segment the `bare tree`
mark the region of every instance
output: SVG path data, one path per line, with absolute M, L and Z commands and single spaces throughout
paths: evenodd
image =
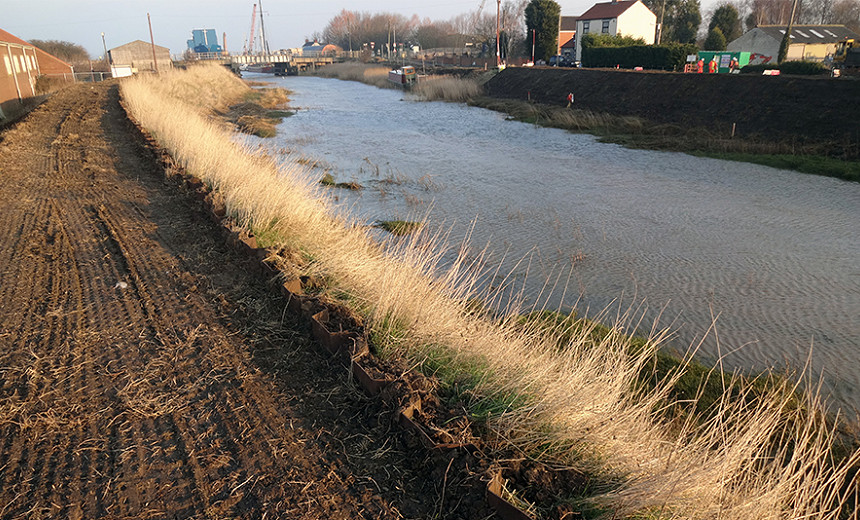
M 842 24 L 856 32 L 860 32 L 860 0 L 837 0 L 833 3 L 831 16 L 832 23 Z

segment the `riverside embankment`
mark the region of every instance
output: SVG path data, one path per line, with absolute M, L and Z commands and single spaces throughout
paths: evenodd
M 428 518 L 436 514 L 449 518 L 485 518 L 490 514 L 479 477 L 459 479 L 458 463 L 429 460 L 391 433 L 390 415 L 347 383 L 342 366 L 332 364 L 313 344 L 307 328 L 284 310 L 286 301 L 254 275 L 257 264 L 227 245 L 219 229 L 173 176 L 166 179 L 160 153 L 142 140 L 120 106 L 117 83 L 80 84 L 58 93 L 0 136 L 0 405 L 0 519 L 65 518 L 289 518 L 293 519 Z M 444 505 L 435 486 L 447 475 Z
M 783 76 L 690 74 L 581 69 L 535 68 L 507 68 L 485 83 L 486 94 L 495 98 L 525 100 L 552 105 L 565 105 L 568 93 L 574 92 L 576 108 L 601 113 L 639 117 L 656 125 L 665 125 L 660 131 L 668 134 L 684 134 L 697 129 L 719 139 L 730 138 L 734 124 L 735 138 L 775 143 L 815 146 L 825 154 L 857 159 L 860 155 L 860 81 Z
M 474 260 L 464 256 L 458 269 L 442 269 L 427 242 L 378 244 L 362 229 L 347 225 L 303 178 L 300 162 L 278 167 L 272 157 L 236 144 L 236 137 L 211 120 L 201 101 L 239 82 L 219 68 L 136 78 L 123 84 L 123 94 L 133 116 L 152 132 L 183 168 L 225 198 L 227 214 L 264 235 L 280 250 L 301 261 L 297 267 L 326 282 L 317 297 L 334 299 L 363 313 L 374 348 L 437 376 L 440 387 L 449 389 L 492 447 L 501 445 L 542 460 L 564 462 L 573 480 L 585 473 L 607 485 L 586 484 L 604 513 L 621 517 L 663 511 L 675 518 L 798 518 L 810 512 L 824 512 L 820 518 L 837 518 L 851 483 L 850 460 L 831 466 L 829 430 L 809 408 L 797 409 L 777 394 L 748 408 L 743 400 L 727 400 L 704 427 L 672 428 L 658 412 L 663 393 L 629 388 L 639 369 L 645 368 L 660 334 L 643 350 L 635 349 L 617 332 L 595 339 L 585 332 L 560 336 L 524 328 L 514 315 L 506 320 L 475 312 L 467 270 Z M 40 442 L 20 433 L 8 446 L 23 470 L 6 472 L 4 483 L 24 483 L 8 497 L 27 502 L 14 516 L 32 511 L 33 495 L 48 505 L 64 500 L 65 489 L 79 490 L 87 479 L 120 465 L 125 471 L 97 487 L 95 508 L 105 488 L 129 490 L 130 498 L 105 513 L 140 518 L 163 492 L 188 493 L 190 504 L 179 515 L 258 516 L 267 508 L 282 516 L 327 517 L 361 516 L 353 501 L 329 514 L 344 494 L 336 477 L 348 478 L 353 463 L 387 469 L 396 467 L 379 458 L 391 453 L 387 430 L 360 436 L 326 429 L 322 416 L 309 426 L 296 411 L 331 410 L 332 392 L 316 389 L 313 367 L 295 365 L 282 342 L 242 345 L 245 333 L 282 332 L 281 318 L 259 312 L 255 297 L 238 296 L 255 323 L 242 324 L 227 302 L 217 326 L 196 335 L 185 326 L 201 320 L 192 287 L 207 288 L 206 280 L 185 277 L 180 268 L 198 266 L 197 255 L 177 254 L 175 269 L 152 267 L 137 249 L 186 248 L 201 232 L 170 241 L 169 224 L 180 225 L 189 219 L 170 217 L 171 199 L 148 209 L 146 197 L 128 198 L 122 185 L 108 184 L 110 197 L 87 191 L 110 160 L 93 156 L 78 187 L 95 202 L 80 217 L 94 229 L 68 234 L 68 216 L 81 214 L 66 204 L 72 194 L 55 186 L 48 194 L 60 193 L 41 225 L 24 227 L 26 234 L 9 242 L 16 259 L 29 254 L 39 261 L 10 263 L 23 269 L 48 263 L 46 279 L 71 284 L 71 292 L 47 283 L 25 284 L 19 292 L 40 291 L 41 301 L 23 319 L 49 309 L 48 318 L 66 328 L 86 323 L 101 308 L 76 295 L 74 282 L 83 280 L 84 295 L 100 296 L 103 282 L 129 270 L 130 281 L 110 287 L 129 292 L 119 308 L 141 318 L 106 341 L 131 351 L 87 362 L 105 346 L 86 330 L 69 338 L 68 346 L 85 347 L 82 366 L 74 354 L 45 359 L 40 351 L 37 385 L 54 378 L 108 401 L 112 413 L 129 398 L 141 413 L 165 411 L 168 416 L 144 417 L 141 427 L 110 416 L 96 464 L 89 464 L 92 438 L 104 431 L 96 417 L 68 437 L 68 427 L 46 431 Z M 33 379 L 25 349 L 31 340 L 48 349 L 63 330 L 42 334 L 37 324 L 29 336 L 12 331 L 16 382 L 9 390 L 11 406 L 32 394 L 66 406 L 68 395 L 13 392 Z M 51 182 L 67 180 L 75 170 L 62 167 L 55 175 L 51 165 L 88 157 L 73 146 L 85 132 L 72 124 L 60 139 L 43 138 L 61 147 L 53 160 L 30 154 Z M 76 446 L 74 456 L 51 455 L 83 473 L 41 489 L 44 457 L 29 457 L 35 446 Z M 433 515 L 455 517 L 441 508 L 461 504 L 453 496 L 449 461 L 440 472 Z M 163 458 L 187 486 L 172 485 L 169 476 L 154 482 L 137 478 L 143 469 L 150 475 L 152 458 Z M 316 427 L 318 436 L 304 439 L 320 460 L 295 459 L 285 442 Z M 380 494 L 399 493 L 404 487 L 380 475 L 354 474 L 354 482 L 371 482 Z M 147 154 L 123 146 L 115 165 L 133 181 L 140 169 L 125 167 Z M 273 356 L 274 370 L 289 380 L 280 382 L 252 370 L 257 356 Z M 285 394 L 260 414 L 252 404 L 269 401 L 268 393 L 251 391 L 268 380 Z M 355 458 L 327 464 L 321 439 L 341 440 L 332 453 L 353 453 Z M 205 243 L 199 253 L 212 256 L 213 275 L 242 271 L 223 267 L 222 255 Z M 375 499 L 368 483 L 369 517 L 400 513 Z M 187 432 L 180 443 L 144 442 L 165 429 L 172 434 Z M 134 220 L 148 211 L 163 223 L 154 228 Z M 79 418 L 78 410 L 102 405 L 96 400 L 63 409 Z M 105 387 L 84 384 L 82 376 L 96 371 Z M 351 421 L 362 415 L 345 408 L 336 417 Z M 60 268 L 69 256 L 78 260 L 81 270 Z M 82 119 L 97 127 L 106 118 L 95 115 Z M 162 299 L 178 303 L 176 311 L 159 307 Z M 177 271 L 179 285 L 159 277 Z M 212 471 L 218 486 L 210 485 L 204 470 Z M 125 379 L 124 364 L 139 370 Z M 26 191 L 14 201 L 26 209 Z M 355 444 L 380 453 L 355 452 Z M 215 402 L 198 414 L 195 405 Z M 66 361 L 75 369 L 69 374 L 61 370 Z M 85 147 L 96 154 L 111 147 Z M 296 503 L 307 491 L 316 497 Z M 292 505 L 314 509 L 286 511 Z M 407 516 L 432 516 L 413 510 Z M 291 410 L 288 396 L 298 394 Z M 64 126 L 46 121 L 46 129 Z

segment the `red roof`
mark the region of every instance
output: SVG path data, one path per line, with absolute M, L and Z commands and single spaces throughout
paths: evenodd
M 71 65 L 33 45 L 26 41 L 19 38 L 4 30 L 0 29 L 0 41 L 36 48 L 35 49 L 40 71 L 44 74 L 48 74 L 71 73 L 73 69 Z
M 639 0 L 622 0 L 618 1 L 597 3 L 579 17 L 579 20 L 609 19 L 618 17 L 638 1 Z
M 0 30 L 0 41 L 18 44 L 30 47 L 34 47 L 31 44 L 1 29 Z

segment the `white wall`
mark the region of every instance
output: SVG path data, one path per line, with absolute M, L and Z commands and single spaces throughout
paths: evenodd
M 631 36 L 635 38 L 643 38 L 646 44 L 654 44 L 656 35 L 656 17 L 642 2 L 637 2 L 618 17 L 618 34 L 625 36 Z

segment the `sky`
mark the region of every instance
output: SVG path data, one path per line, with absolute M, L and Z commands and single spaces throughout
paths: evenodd
M 0 28 L 23 39 L 60 40 L 82 45 L 94 59 L 103 56 L 105 45 L 109 49 L 137 40 L 150 41 L 146 13 L 150 14 L 155 44 L 169 48 L 172 55 L 181 55 L 185 50 L 193 29 L 215 29 L 220 43 L 225 32 L 228 52 L 240 51 L 249 33 L 253 4 L 261 0 L 153 0 L 145 1 L 123 0 L 0 0 Z M 305 0 L 301 1 L 263 0 L 265 26 L 270 49 L 298 47 L 315 32 L 321 33 L 331 19 L 343 9 L 361 12 L 391 12 L 410 17 L 414 14 L 434 20 L 447 20 L 464 13 L 475 13 L 482 0 L 351 0 Z M 562 8 L 562 15 L 579 15 L 598 0 L 557 0 Z M 495 12 L 495 0 L 485 0 L 484 12 Z

